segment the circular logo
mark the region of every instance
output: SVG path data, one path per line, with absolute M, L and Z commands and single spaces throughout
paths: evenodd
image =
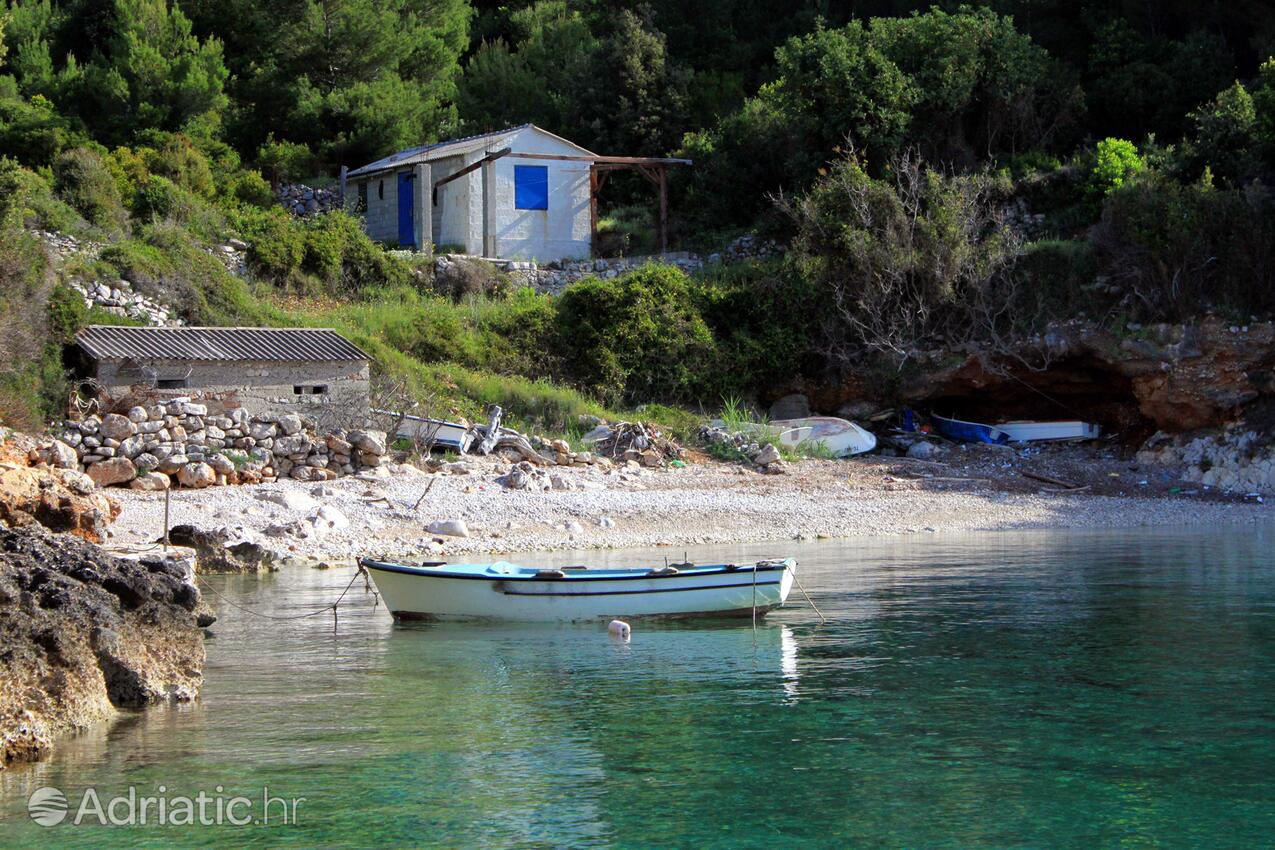
M 59 789 L 52 787 L 41 787 L 31 794 L 28 800 L 28 811 L 33 820 L 39 825 L 47 827 L 54 826 L 62 822 L 67 815 L 68 803 L 66 797 Z

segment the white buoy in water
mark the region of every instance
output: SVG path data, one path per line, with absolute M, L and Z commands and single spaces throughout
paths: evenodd
M 609 622 L 608 629 L 609 633 L 614 637 L 625 641 L 629 640 L 631 635 L 631 627 L 627 622 L 617 619 Z

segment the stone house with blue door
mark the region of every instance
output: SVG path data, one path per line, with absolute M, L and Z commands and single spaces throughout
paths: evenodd
M 343 175 L 347 207 L 362 214 L 371 239 L 421 251 L 432 245 L 458 245 L 464 253 L 492 258 L 548 261 L 590 257 L 597 226 L 597 196 L 610 169 L 637 168 L 659 189 L 659 221 L 663 237 L 667 219 L 665 166 L 690 163 L 686 160 L 599 155 L 530 123 L 504 130 L 404 150 Z

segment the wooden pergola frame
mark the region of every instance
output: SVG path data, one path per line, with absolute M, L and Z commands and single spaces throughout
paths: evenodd
M 599 220 L 598 197 L 611 170 L 634 169 L 657 188 L 658 196 L 658 214 L 657 225 L 658 245 L 660 253 L 667 252 L 668 211 L 667 200 L 667 168 L 674 165 L 689 166 L 693 164 L 691 160 L 674 158 L 544 154 L 532 153 L 513 153 L 512 156 L 533 159 L 590 162 L 590 236 L 591 246 L 595 252 Z

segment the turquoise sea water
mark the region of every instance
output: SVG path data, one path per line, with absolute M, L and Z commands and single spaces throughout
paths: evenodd
M 209 651 L 204 697 L 198 705 L 147 712 L 60 743 L 51 761 L 0 773 L 0 848 L 250 847 L 999 848 L 1258 848 L 1275 846 L 1275 528 L 1216 530 L 939 535 L 904 540 L 707 549 L 689 553 L 698 561 L 795 554 L 801 577 L 830 622 L 823 626 L 798 594 L 755 631 L 742 625 L 637 626 L 630 644 L 615 643 L 599 626 L 395 626 L 360 593 L 344 608 L 335 630 L 328 616 L 284 623 L 259 620 L 224 606 Z M 155 796 L 161 784 L 167 795 L 247 796 L 259 820 L 263 786 L 276 798 L 305 798 L 286 827 L 275 803 L 269 825 L 158 826 L 37 825 L 27 814 L 27 795 L 47 785 L 64 791 L 73 814 L 90 787 L 102 803 L 129 794 Z M 264 578 L 217 578 L 218 587 L 241 604 L 279 614 L 318 606 L 346 584 L 350 572 L 298 570 Z M 609 553 L 606 564 L 642 562 L 636 553 Z

